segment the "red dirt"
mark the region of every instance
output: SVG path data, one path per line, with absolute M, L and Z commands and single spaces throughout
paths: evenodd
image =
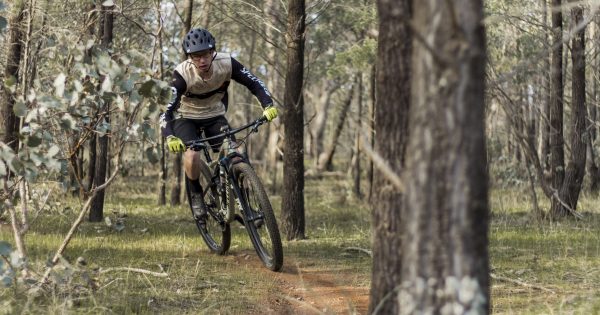
M 258 272 L 268 277 L 274 277 L 277 281 L 281 294 L 272 298 L 267 309 L 260 310 L 262 314 L 366 314 L 368 309 L 369 287 L 354 287 L 338 285 L 337 283 L 346 276 L 350 276 L 350 272 L 335 270 L 335 271 L 313 268 L 301 268 L 292 258 L 287 257 L 281 272 L 272 272 L 268 270 L 256 259 L 246 259 L 249 254 L 255 257 L 255 253 L 234 253 L 233 258 L 238 264 L 251 266 Z

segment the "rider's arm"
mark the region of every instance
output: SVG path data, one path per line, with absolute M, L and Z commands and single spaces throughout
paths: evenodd
M 162 132 L 163 137 L 167 137 L 174 134 L 173 133 L 174 112 L 179 108 L 181 97 L 185 92 L 187 88 L 187 84 L 181 75 L 175 70 L 173 74 L 173 79 L 171 85 L 172 92 L 172 96 L 171 100 L 167 106 L 165 111 L 160 117 L 160 124 Z
M 261 104 L 262 107 L 264 108 L 273 104 L 273 99 L 272 101 L 271 95 L 263 82 L 248 70 L 239 62 L 236 59 L 232 58 L 232 79 L 241 84 L 245 86 L 250 90 L 253 95 L 255 95 Z

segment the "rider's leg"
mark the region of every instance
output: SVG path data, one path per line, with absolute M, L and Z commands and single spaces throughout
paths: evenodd
M 183 155 L 184 170 L 189 189 L 191 208 L 197 218 L 201 218 L 206 216 L 206 210 L 202 204 L 202 188 L 199 182 L 200 171 L 198 164 L 201 157 L 200 151 L 187 150 Z M 174 133 L 185 142 L 198 139 L 198 135 L 196 133 L 197 127 L 195 121 L 184 119 L 178 119 L 174 125 Z

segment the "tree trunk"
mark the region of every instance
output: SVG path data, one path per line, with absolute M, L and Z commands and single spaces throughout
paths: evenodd
M 485 139 L 485 99 L 484 95 L 485 69 L 485 45 L 482 0 L 461 0 L 457 1 L 414 2 L 414 28 L 420 31 L 425 43 L 415 38 L 413 56 L 410 129 L 406 160 L 406 170 L 402 178 L 406 186 L 402 215 L 402 281 L 399 294 L 400 314 L 443 314 L 447 312 L 461 314 L 488 314 L 490 306 L 488 244 L 488 223 L 489 217 Z
M 543 92 L 541 97 L 542 103 L 541 117 L 539 126 L 540 128 L 540 159 L 544 170 L 550 172 L 550 165 L 549 161 L 550 157 L 550 141 L 549 143 L 550 127 L 549 123 L 551 95 L 550 86 L 552 72 L 551 71 L 546 75 L 542 75 L 542 88 Z M 541 0 L 540 3 L 542 15 L 542 21 L 543 25 L 547 25 L 547 19 L 548 11 L 547 0 Z M 551 60 L 551 54 L 547 54 L 543 59 L 543 69 L 550 69 Z M 548 32 L 544 32 L 545 42 L 550 42 Z
M 550 132 L 549 136 L 550 146 L 550 156 L 551 186 L 553 190 L 558 191 L 563 183 L 564 175 L 564 149 L 563 126 L 563 75 L 562 70 L 563 66 L 562 53 L 563 55 L 562 36 L 562 23 L 561 0 L 552 0 L 552 25 L 553 33 L 551 61 L 550 117 Z M 559 200 L 553 196 L 549 196 L 552 200 L 552 209 L 557 209 L 559 212 L 561 207 Z
M 168 177 L 166 153 L 165 144 L 165 140 L 163 136 L 159 136 L 159 144 L 160 148 L 159 151 L 160 155 L 159 164 L 160 164 L 159 169 L 158 179 L 159 183 L 158 196 L 158 205 L 166 205 L 166 186 Z M 162 26 L 163 28 L 160 6 L 160 1 L 156 1 L 156 5 L 158 28 L 158 56 L 160 79 L 164 81 L 164 64 L 163 53 Z
M 171 206 L 179 205 L 181 203 L 182 181 L 183 180 L 182 155 L 178 153 L 174 155 L 173 162 L 173 174 L 175 178 L 175 182 L 171 190 L 170 203 Z M 186 0 L 186 18 L 184 22 L 184 33 L 190 32 L 191 27 L 192 16 L 193 10 L 193 0 Z M 182 53 L 182 60 L 185 60 L 187 57 L 185 53 Z
M 21 24 L 24 18 L 25 4 L 23 0 L 17 0 L 14 4 L 13 11 L 9 20 L 9 33 L 6 52 L 7 56 L 4 72 L 4 81 L 1 88 L 4 90 L 3 119 L 4 135 L 2 141 L 15 151 L 13 152 L 18 152 L 19 141 L 17 136 L 19 132 L 19 120 L 14 113 L 13 108 L 15 104 L 15 95 L 5 85 L 10 78 L 14 78 L 14 87 L 18 84 L 20 75 L 26 75 L 19 72 L 21 59 L 22 43 L 23 31 L 22 33 Z
M 303 96 L 304 44 L 305 40 L 305 0 L 288 0 L 288 9 L 287 32 L 286 38 L 287 44 L 287 66 L 285 90 L 284 129 L 285 134 L 284 155 L 284 177 L 282 199 L 282 210 L 283 228 L 288 240 L 305 238 L 304 189 L 304 135 L 303 112 L 304 103 Z
M 375 151 L 387 162 L 395 173 L 400 173 L 404 166 L 406 145 L 408 137 L 408 118 L 410 103 L 411 80 L 410 82 L 411 64 L 412 34 L 408 23 L 412 18 L 411 0 L 396 1 L 378 0 L 377 6 L 380 19 L 377 57 L 376 88 L 377 101 L 375 112 Z M 397 287 L 401 282 L 400 274 L 401 270 L 401 205 L 402 192 L 392 186 L 385 173 L 376 168 L 374 176 L 375 198 L 377 206 L 372 207 L 373 237 L 373 253 L 372 276 L 370 295 L 369 314 L 398 314 L 400 305 L 398 304 Z
M 566 168 L 564 180 L 560 187 L 559 196 L 560 200 L 552 198 L 551 218 L 556 219 L 571 214 L 571 209 L 575 211 L 585 172 L 586 145 L 585 142 L 586 125 L 585 94 L 585 28 L 576 32 L 572 40 L 572 52 L 571 54 L 573 67 L 572 76 L 572 104 L 570 130 L 571 142 L 571 151 L 570 160 Z M 571 10 L 572 29 L 583 22 L 583 10 L 581 6 L 575 5 Z
M 320 171 L 325 170 L 329 171 L 333 170 L 333 158 L 338 142 L 340 136 L 346 121 L 346 118 L 352 102 L 353 96 L 353 88 L 351 87 L 348 93 L 347 99 L 343 103 L 339 115 L 339 119 L 333 132 L 332 139 L 330 145 L 325 152 L 324 152 L 319 156 L 317 169 Z
M 98 141 L 96 166 L 94 178 L 94 186 L 97 187 L 103 185 L 106 180 L 106 176 L 108 165 L 109 138 L 108 134 L 104 134 L 103 136 L 98 138 Z M 103 6 L 104 26 L 103 30 L 102 45 L 103 49 L 108 50 L 112 44 L 113 38 L 113 15 L 112 11 L 115 6 Z M 92 202 L 89 215 L 89 221 L 94 222 L 99 222 L 103 220 L 103 210 L 104 204 L 105 188 L 97 193 Z M 102 114 L 107 123 L 110 124 L 110 103 L 106 101 Z
M 375 145 L 375 117 L 376 91 L 375 93 L 376 86 L 375 82 L 376 74 L 376 69 L 373 65 L 370 78 L 370 90 L 369 113 L 369 136 L 370 146 L 373 148 Z M 374 164 L 372 159 L 369 159 L 367 169 L 368 191 L 368 201 L 371 202 L 372 201 L 374 182 Z
M 592 90 L 592 106 L 588 106 L 588 114 L 589 116 L 587 128 L 588 132 L 587 141 L 587 173 L 590 178 L 590 191 L 596 195 L 600 190 L 600 171 L 596 163 L 594 147 L 594 143 L 597 137 L 597 109 L 596 107 L 599 100 L 598 81 L 595 79 L 592 80 L 593 85 Z M 597 15 L 594 20 L 597 22 L 594 25 L 594 42 L 596 43 L 600 42 L 600 17 Z M 598 69 L 600 65 L 600 59 L 598 56 L 598 45 L 596 44 L 594 52 L 593 65 L 595 69 Z
M 361 163 L 360 165 L 361 156 L 360 143 L 363 131 L 362 124 L 362 111 L 363 105 L 362 103 L 363 85 L 362 75 L 360 73 L 358 76 L 357 107 L 357 118 L 355 136 L 355 146 L 354 150 L 355 154 L 354 165 L 352 166 L 353 172 L 353 193 L 358 199 L 362 199 L 361 188 L 360 190 L 361 168 Z

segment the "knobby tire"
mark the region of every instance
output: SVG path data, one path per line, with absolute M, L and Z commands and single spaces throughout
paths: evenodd
M 242 214 L 244 218 L 244 223 L 255 250 L 265 266 L 272 271 L 277 271 L 281 270 L 283 263 L 283 250 L 279 230 L 273 210 L 263 185 L 253 169 L 248 163 L 238 163 L 233 166 L 233 171 L 240 191 L 239 200 L 243 208 Z M 262 222 L 252 219 L 262 216 Z

